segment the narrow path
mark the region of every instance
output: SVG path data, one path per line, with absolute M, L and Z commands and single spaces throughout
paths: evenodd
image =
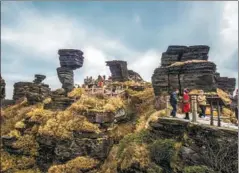
M 207 116 L 204 118 L 199 118 L 198 116 L 197 120 L 197 123 L 210 125 L 210 118 L 211 117 Z M 235 129 L 239 129 L 237 128 L 239 127 L 234 124 L 230 123 L 226 123 L 221 121 L 221 127 L 231 128 Z M 177 114 L 177 118 L 182 119 L 186 116 L 183 114 Z M 214 120 L 214 126 L 217 126 L 218 121 L 216 120 Z M 192 119 L 192 114 L 188 115 L 190 116 L 190 122 Z

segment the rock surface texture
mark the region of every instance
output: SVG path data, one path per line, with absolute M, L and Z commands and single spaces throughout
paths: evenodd
M 223 90 L 232 94 L 234 92 L 236 83 L 236 79 L 234 78 L 222 77 L 221 78 L 219 73 L 218 73 L 215 75 L 216 79 L 217 87 Z
M 46 109 L 57 110 L 64 110 L 71 105 L 74 101 L 75 100 L 71 99 L 65 95 L 65 90 L 63 89 L 58 89 L 56 90 L 51 92 L 51 102 L 46 104 L 45 104 L 44 108 Z
M 115 81 L 125 81 L 129 80 L 129 75 L 127 67 L 127 62 L 125 61 L 121 61 L 116 60 L 112 61 L 106 61 L 106 65 L 109 66 L 112 76 L 112 80 Z
M 61 67 L 57 68 L 57 72 L 58 76 L 59 79 L 62 84 L 62 88 L 65 89 L 66 92 L 70 92 L 73 89 L 74 85 L 74 75 L 73 70 L 75 70 L 82 67 L 83 65 L 84 60 L 83 53 L 82 51 L 74 49 L 61 49 L 58 51 L 60 63 Z
M 1 87 L 0 85 L 1 93 L 1 101 L 5 99 L 6 93 L 5 89 L 6 85 L 5 81 L 1 76 Z
M 29 82 L 18 82 L 14 84 L 14 87 L 13 100 L 17 101 L 25 97 L 27 98 L 29 103 L 32 104 L 34 104 L 38 102 L 42 102 L 44 98 L 48 97 L 50 94 L 50 90 L 49 85 L 44 84 L 40 83 L 40 84 Z
M 132 70 L 128 70 L 129 79 L 132 80 L 141 82 L 139 81 L 143 81 L 143 78 L 136 72 Z
M 235 87 L 235 79 L 227 78 L 221 78 L 219 73 L 216 73 L 216 65 L 212 62 L 208 61 L 208 53 L 210 48 L 208 46 L 200 45 L 198 46 L 188 46 L 190 47 L 182 46 L 169 46 L 166 52 L 162 53 L 161 63 L 161 67 L 155 69 L 154 73 L 152 77 L 152 83 L 154 88 L 155 96 L 159 96 L 163 94 L 172 92 L 176 88 L 182 92 L 184 88 L 188 88 L 189 90 L 196 89 L 201 89 L 207 92 L 215 91 L 217 87 L 226 90 L 230 91 L 234 91 Z M 227 81 L 227 83 L 223 82 Z
M 150 123 L 151 132 L 161 138 L 173 138 L 177 140 L 182 142 L 182 146 L 179 152 L 179 158 L 184 162 L 182 166 L 205 165 L 212 168 L 220 172 L 233 172 L 238 170 L 238 159 L 237 155 L 238 151 L 238 137 L 237 130 L 233 129 L 221 128 L 204 125 L 190 123 L 189 121 L 184 120 L 180 119 L 164 118 L 160 118 L 156 121 Z

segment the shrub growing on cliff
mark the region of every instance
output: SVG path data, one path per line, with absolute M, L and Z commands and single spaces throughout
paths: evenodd
M 209 168 L 206 166 L 187 166 L 189 167 L 185 167 L 183 170 L 183 173 L 217 173 L 215 172 L 210 168 Z
M 171 171 L 171 165 L 175 159 L 175 155 L 177 155 L 177 151 L 180 149 L 181 145 L 181 144 L 171 139 L 167 139 L 163 140 L 159 139 L 161 140 L 157 140 L 152 144 L 149 147 L 151 159 L 157 164 L 161 166 L 166 172 Z
M 91 158 L 85 157 L 78 157 L 69 161 L 65 164 L 61 165 L 55 165 L 49 168 L 48 173 L 78 173 L 82 171 L 87 171 L 96 168 L 99 163 L 100 162 L 96 160 Z

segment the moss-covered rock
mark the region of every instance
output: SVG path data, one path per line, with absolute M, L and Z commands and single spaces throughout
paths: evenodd
M 213 169 L 206 167 L 208 166 L 187 166 L 189 167 L 185 167 L 183 170 L 183 173 L 216 173 L 216 172 L 212 170 Z

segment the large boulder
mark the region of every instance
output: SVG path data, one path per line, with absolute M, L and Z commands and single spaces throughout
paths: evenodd
M 127 62 L 125 61 L 121 61 L 115 60 L 113 61 L 106 61 L 106 65 L 110 67 L 111 74 L 112 76 L 112 80 L 115 81 L 126 81 L 130 78 L 129 77 L 127 66 Z
M 61 67 L 65 67 L 70 69 L 73 70 L 78 69 L 76 68 L 81 68 L 83 65 L 84 60 L 83 53 L 81 50 L 71 49 L 60 49 L 59 51 L 58 49 L 59 58 Z

